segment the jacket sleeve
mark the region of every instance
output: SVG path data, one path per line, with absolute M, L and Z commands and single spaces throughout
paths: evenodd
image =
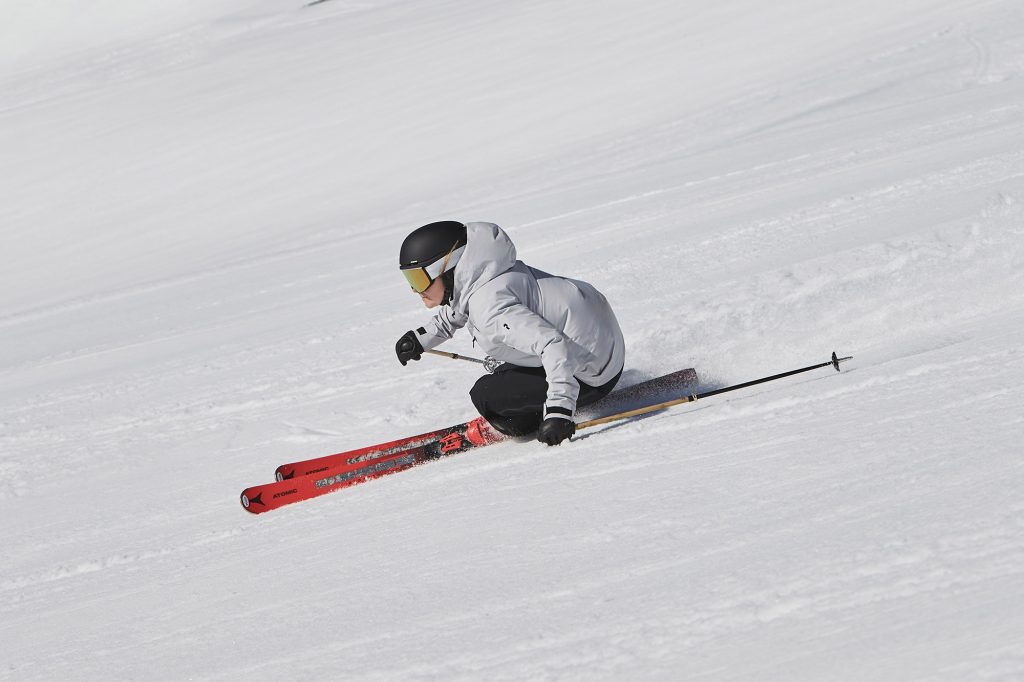
M 455 313 L 451 306 L 445 305 L 440 310 L 425 327 L 421 327 L 415 330 L 418 339 L 424 350 L 429 350 L 438 346 L 453 337 L 454 333 L 466 324 L 466 318 Z
M 572 364 L 570 350 L 571 341 L 559 330 L 542 317 L 512 298 L 499 302 L 488 318 L 487 329 L 490 336 L 498 342 L 521 352 L 539 357 L 546 374 L 548 387 L 543 417 L 551 415 L 572 418 L 574 414 L 580 386 L 574 375 L 576 368 Z

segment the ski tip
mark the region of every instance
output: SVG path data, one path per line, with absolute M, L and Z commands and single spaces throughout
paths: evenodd
M 249 493 L 250 489 L 245 489 L 240 496 L 240 501 L 243 508 L 250 513 L 257 514 L 264 510 L 266 504 L 261 500 L 262 492 L 250 497 Z
M 295 470 L 294 468 L 290 470 L 283 466 L 277 468 L 275 472 L 275 478 L 278 482 L 290 479 L 295 476 Z

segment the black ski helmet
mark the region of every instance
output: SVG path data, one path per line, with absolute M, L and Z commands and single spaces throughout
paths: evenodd
M 467 244 L 467 228 L 463 223 L 455 221 L 439 221 L 422 226 L 409 234 L 403 242 L 400 251 L 400 266 L 413 288 L 417 291 L 417 276 L 425 291 L 425 283 L 431 283 L 440 276 L 445 286 L 444 304 L 449 303 L 453 294 L 454 278 L 454 270 Z
M 400 251 L 400 268 L 415 266 L 425 267 L 446 256 L 454 249 L 467 244 L 467 228 L 463 223 L 455 221 L 442 221 L 431 223 L 418 228 L 409 234 L 403 242 Z

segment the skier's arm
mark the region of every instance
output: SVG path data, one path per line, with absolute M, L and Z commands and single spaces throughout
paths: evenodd
M 543 417 L 556 416 L 571 419 L 574 414 L 579 393 L 579 384 L 575 376 L 576 369 L 570 357 L 570 346 L 573 342 L 545 319 L 511 297 L 500 301 L 489 317 L 487 324 L 489 334 L 498 342 L 524 353 L 540 357 L 547 378 L 548 388 Z
M 454 333 L 466 325 L 466 318 L 456 314 L 450 306 L 444 305 L 428 324 L 415 330 L 416 337 L 424 350 L 429 350 L 438 346 L 453 337 Z

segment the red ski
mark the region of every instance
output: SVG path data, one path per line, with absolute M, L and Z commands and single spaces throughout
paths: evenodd
M 358 449 L 278 466 L 276 473 L 277 482 L 247 488 L 242 492 L 241 501 L 244 508 L 251 513 L 261 513 L 412 467 L 420 463 L 506 440 L 505 436 L 492 429 L 481 416 L 466 423 L 410 437 Z M 607 413 L 658 402 L 668 393 L 679 395 L 697 384 L 697 373 L 691 368 L 654 378 L 614 392 L 593 407 Z
M 481 436 L 478 440 L 488 440 L 488 444 L 506 439 L 501 434 L 487 427 L 486 423 L 479 418 L 473 421 L 418 435 L 348 451 L 280 465 L 275 472 L 275 480 L 282 481 L 301 476 L 320 474 L 330 469 L 347 465 L 354 466 L 374 459 L 439 440 L 455 438 L 454 434 L 460 433 L 475 422 L 481 422 L 486 429 L 487 437 Z M 632 403 L 651 403 L 658 402 L 657 398 L 667 393 L 680 394 L 697 383 L 697 376 L 694 369 L 689 368 L 641 382 L 627 388 L 617 390 L 596 405 L 604 412 L 617 411 Z
M 468 438 L 476 445 L 484 445 L 504 440 L 505 436 L 491 429 L 483 418 L 478 418 L 469 422 L 422 434 L 358 449 L 282 465 L 276 468 L 275 479 L 281 481 L 303 476 L 321 474 L 330 469 L 336 469 L 345 467 L 356 468 L 369 461 L 435 442 L 442 442 L 442 447 L 457 448 L 462 438 Z
M 333 466 L 318 466 L 315 472 L 245 489 L 241 495 L 242 506 L 251 513 L 261 513 L 389 474 L 404 470 L 423 462 L 447 456 L 504 440 L 505 436 L 492 430 L 481 416 L 472 421 L 435 432 L 407 439 L 377 446 L 377 454 L 371 454 L 372 448 L 341 454 L 350 455 Z M 407 447 L 396 449 L 394 443 L 407 442 Z

